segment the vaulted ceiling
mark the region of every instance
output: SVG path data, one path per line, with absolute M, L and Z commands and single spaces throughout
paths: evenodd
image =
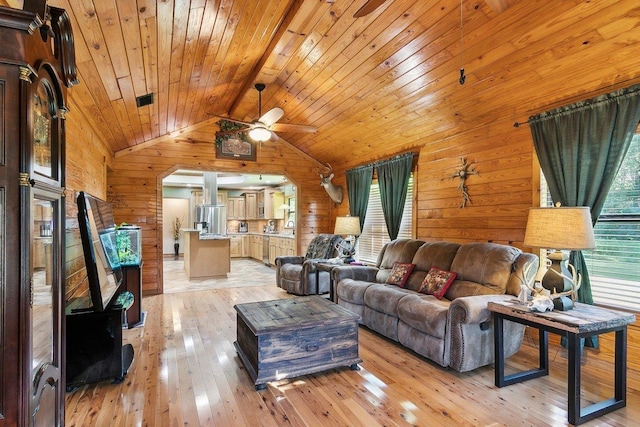
M 503 106 L 501 101 L 473 96 L 503 84 L 505 97 L 519 88 L 509 84 L 515 60 L 525 73 L 519 81 L 535 84 L 543 79 L 547 62 L 563 59 L 567 65 L 580 60 L 576 55 L 589 44 L 604 43 L 624 32 L 638 34 L 638 8 L 628 1 L 486 0 L 388 0 L 365 17 L 352 17 L 367 0 L 49 0 L 49 4 L 67 9 L 72 19 L 80 84 L 72 89 L 77 106 L 115 154 L 168 138 L 188 138 L 189 131 L 214 124 L 221 115 L 250 121 L 258 117 L 258 98 L 254 83 L 265 83 L 262 112 L 278 105 L 285 111 L 281 123 L 312 125 L 318 129 L 316 134 L 281 132 L 280 137 L 308 155 L 323 162 L 340 163 L 348 146 L 372 159 L 382 152 L 393 153 L 412 148 L 428 138 L 446 138 Z M 575 30 L 575 25 L 598 16 L 599 27 Z M 154 104 L 137 108 L 136 97 L 153 93 Z M 22 0 L 0 0 L 0 4 L 21 8 Z M 536 89 L 530 92 L 530 100 L 549 95 Z M 460 67 L 465 68 L 466 84 L 459 85 Z M 630 68 L 629 58 L 622 58 L 623 67 Z

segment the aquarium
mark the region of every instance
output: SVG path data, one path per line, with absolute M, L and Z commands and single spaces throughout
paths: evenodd
M 140 265 L 141 261 L 141 229 L 139 226 L 131 225 L 120 225 L 116 230 L 116 236 L 117 250 L 119 261 L 122 266 Z
M 77 198 L 79 227 L 85 261 L 89 291 L 92 306 L 95 311 L 103 311 L 109 307 L 123 279 L 121 268 L 116 250 L 117 244 L 115 227 L 111 205 L 107 202 L 99 199 L 83 192 L 79 192 Z M 77 298 L 77 304 L 85 306 L 81 298 Z M 71 311 L 76 310 L 67 306 Z

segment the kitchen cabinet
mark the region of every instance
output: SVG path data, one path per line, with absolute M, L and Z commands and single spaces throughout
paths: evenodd
M 246 235 L 242 235 L 244 236 L 241 236 L 242 240 L 242 257 L 249 257 L 250 255 L 250 236 Z
M 228 197 L 227 206 L 227 219 L 236 219 L 241 220 L 245 219 L 246 213 L 246 206 L 245 197 L 241 196 Z
M 280 256 L 278 255 L 279 249 L 279 241 L 282 239 L 275 237 L 270 237 L 269 242 L 269 264 L 271 265 L 275 265 L 275 260 L 276 256 Z
M 258 259 L 256 260 L 263 261 L 263 235 L 250 235 L 251 242 L 251 246 L 250 253 L 251 258 Z
M 258 206 L 257 193 L 245 193 L 245 219 L 258 219 Z
M 259 218 L 269 219 L 273 219 L 273 212 L 271 194 L 274 190 L 267 188 L 262 190 L 259 194 L 259 202 L 258 200 L 259 207 Z M 260 206 L 261 204 L 262 210 L 260 210 Z
M 295 239 L 287 237 L 279 237 L 271 236 L 269 242 L 269 257 L 271 265 L 275 265 L 275 258 L 279 256 L 291 256 L 295 255 Z
M 233 258 L 238 258 L 243 256 L 243 236 L 239 236 L 234 235 L 230 236 L 230 257 Z
M 183 233 L 184 249 L 184 269 L 189 279 L 197 278 L 224 277 L 230 272 L 230 237 L 218 238 L 203 238 L 196 230 L 188 230 Z
M 266 188 L 259 193 L 258 205 L 263 204 L 264 216 L 259 216 L 259 218 L 270 219 L 285 219 L 285 211 L 279 208 L 284 204 L 284 193 L 272 188 Z
M 199 205 L 204 204 L 204 196 L 202 190 L 192 190 L 190 193 L 189 203 L 189 207 L 190 217 L 189 223 L 193 223 L 196 222 L 196 206 Z M 217 196 L 216 204 L 221 205 L 228 206 L 228 197 L 227 192 L 218 191 Z

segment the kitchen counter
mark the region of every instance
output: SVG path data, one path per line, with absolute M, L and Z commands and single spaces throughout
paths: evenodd
M 185 271 L 189 279 L 196 278 L 202 278 L 226 276 L 230 271 L 230 239 L 228 236 L 212 235 L 201 235 L 199 231 L 195 229 L 183 229 L 184 249 L 184 265 Z
M 230 232 L 226 235 L 231 236 L 254 236 L 275 237 L 295 239 L 295 235 L 294 234 L 286 233 L 265 233 L 245 232 Z

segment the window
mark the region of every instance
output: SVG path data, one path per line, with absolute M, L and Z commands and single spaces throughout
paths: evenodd
M 367 211 L 362 232 L 358 240 L 357 249 L 357 255 L 358 261 L 369 264 L 375 264 L 377 260 L 378 255 L 384 244 L 388 243 L 390 240 L 383 213 L 380 198 L 380 192 L 377 180 L 374 180 L 370 187 L 370 193 Z M 413 173 L 409 180 L 406 200 L 398 238 L 412 238 Z
M 601 214 L 594 228 L 596 249 L 583 251 L 589 272 L 594 302 L 597 304 L 640 311 L 640 269 L 637 261 L 640 257 L 640 134 L 636 134 L 610 190 Z M 543 177 L 543 194 L 546 195 L 543 205 L 551 206 L 551 199 Z

